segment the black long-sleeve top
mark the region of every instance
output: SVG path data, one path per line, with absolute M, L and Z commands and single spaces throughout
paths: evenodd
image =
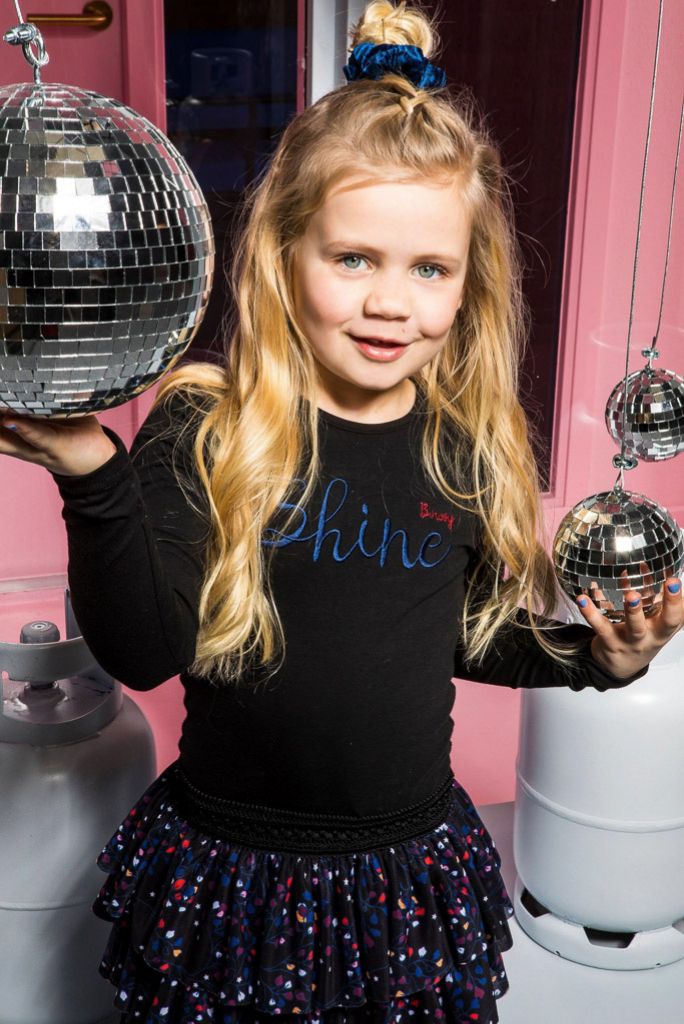
M 467 570 L 477 549 L 478 518 L 447 503 L 423 471 L 417 454 L 425 407 L 418 401 L 407 415 L 383 424 L 356 423 L 319 410 L 321 473 L 314 498 L 299 511 L 288 533 L 279 529 L 277 515 L 261 541 L 273 547 L 272 593 L 285 630 L 285 663 L 273 678 L 255 688 L 249 676 L 234 684 L 216 684 L 190 674 L 198 627 L 198 605 L 209 520 L 198 489 L 194 510 L 174 475 L 172 448 L 177 436 L 168 430 L 184 405 L 174 396 L 168 414 L 161 405 L 149 415 L 128 451 L 114 430 L 104 427 L 117 452 L 100 468 L 79 478 L 53 474 L 62 498 L 69 553 L 68 575 L 74 613 L 86 642 L 103 668 L 133 690 L 149 690 L 179 673 L 184 689 L 185 717 L 179 747 L 180 764 L 190 781 L 206 792 L 237 801 L 322 814 L 374 815 L 418 803 L 434 794 L 449 772 L 454 695 L 453 676 L 511 687 L 567 686 L 602 690 L 624 686 L 646 674 L 647 667 L 629 679 L 617 679 L 593 661 L 589 649 L 594 630 L 581 623 L 565 624 L 553 635 L 562 640 L 586 640 L 570 677 L 542 651 L 529 630 L 515 629 L 502 634 L 480 668 L 467 670 L 457 638 Z M 190 467 L 192 430 L 187 430 L 183 466 Z M 519 622 L 530 621 L 520 608 Z

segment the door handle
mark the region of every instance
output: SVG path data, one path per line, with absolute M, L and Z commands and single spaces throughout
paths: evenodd
M 56 25 L 83 27 L 96 31 L 102 31 L 108 28 L 113 18 L 112 7 L 104 0 L 92 0 L 84 5 L 82 14 L 28 14 L 26 19 L 28 23 L 47 26 Z

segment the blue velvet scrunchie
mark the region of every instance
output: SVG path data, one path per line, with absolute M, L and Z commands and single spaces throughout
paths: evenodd
M 398 73 L 407 78 L 418 88 L 444 87 L 447 79 L 443 69 L 431 63 L 424 55 L 420 47 L 412 45 L 396 44 L 374 44 L 365 42 L 355 46 L 350 55 L 348 64 L 342 68 L 347 81 L 362 78 L 380 79 L 386 73 L 390 71 Z

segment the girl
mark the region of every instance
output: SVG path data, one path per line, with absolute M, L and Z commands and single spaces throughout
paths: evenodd
M 466 103 L 457 107 L 444 88 L 444 73 L 427 59 L 436 46 L 432 26 L 420 11 L 382 1 L 369 3 L 355 31 L 345 83 L 291 121 L 263 178 L 251 191 L 233 276 L 238 316 L 222 366 L 185 364 L 166 376 L 129 454 L 117 434 L 90 416 L 64 422 L 6 418 L 1 451 L 49 469 L 64 501 L 72 601 L 83 635 L 101 666 L 131 688 L 147 691 L 180 672 L 187 710 L 178 759 L 154 781 L 103 849 L 97 863 L 108 875 L 93 910 L 113 925 L 99 970 L 114 985 L 122 1022 L 243 1024 L 286 1016 L 310 1024 L 405 1024 L 412 1020 L 492 1024 L 508 984 L 501 954 L 512 945 L 507 921 L 513 912 L 494 843 L 450 767 L 452 676 L 508 686 L 619 687 L 637 679 L 683 620 L 681 597 L 667 593 L 661 613 L 647 622 L 639 607 L 620 625 L 609 625 L 589 601 L 584 624 L 561 625 L 546 617 L 561 597 L 550 560 L 539 540 L 539 487 L 523 411 L 516 397 L 523 328 L 520 272 L 505 177 L 497 155 Z

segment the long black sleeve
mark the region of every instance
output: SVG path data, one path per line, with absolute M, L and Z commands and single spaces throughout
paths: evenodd
M 549 630 L 549 638 L 564 643 L 582 640 L 584 645 L 571 670 L 567 670 L 547 654 L 539 645 L 530 629 L 518 628 L 513 624 L 500 632 L 480 666 L 474 662 L 468 670 L 463 659 L 463 644 L 457 643 L 455 653 L 454 675 L 459 678 L 514 688 L 527 688 L 567 686 L 574 690 L 581 690 L 588 686 L 601 691 L 623 687 L 644 676 L 648 670 L 648 665 L 631 677 L 624 679 L 616 677 L 601 667 L 592 657 L 590 648 L 595 632 L 590 626 L 579 623 L 562 624 L 557 621 L 537 616 L 534 621 L 543 628 L 558 627 Z M 518 607 L 514 621 L 529 626 L 530 619 L 526 610 Z
M 74 613 L 83 636 L 99 664 L 113 676 L 135 690 L 150 690 L 185 669 L 194 658 L 198 621 L 198 602 L 203 569 L 203 553 L 208 527 L 208 514 L 194 510 L 175 478 L 173 450 L 187 405 L 175 395 L 166 412 L 163 406 L 152 411 L 136 435 L 129 454 L 119 436 L 107 426 L 102 429 L 116 445 L 116 453 L 96 471 L 77 477 L 52 474 L 63 500 L 62 516 L 66 524 L 68 541 L 68 577 Z M 174 462 L 191 481 L 191 461 L 188 445 L 194 432 L 189 428 Z M 191 491 L 193 502 L 202 510 L 202 499 L 198 486 Z
M 435 792 L 450 769 L 454 676 L 508 686 L 623 687 L 630 680 L 616 680 L 594 663 L 587 649 L 594 632 L 585 624 L 563 625 L 562 639 L 586 638 L 585 648 L 568 672 L 547 657 L 530 632 L 510 625 L 480 667 L 467 671 L 455 646 L 468 566 L 480 548 L 477 510 L 457 509 L 447 501 L 424 470 L 419 455 L 426 411 L 417 403 L 408 415 L 384 424 L 354 423 L 319 409 L 320 473 L 308 502 L 301 501 L 301 481 L 297 481 L 260 539 L 270 559 L 270 585 L 285 637 L 284 656 L 271 674 L 249 665 L 241 680 L 212 682 L 188 671 L 195 655 L 200 592 L 209 528 L 207 501 L 195 477 L 190 502 L 175 477 L 173 451 L 187 405 L 181 396 L 150 414 L 128 452 L 112 430 L 116 453 L 93 473 L 77 478 L 54 476 L 63 499 L 69 549 L 69 578 L 75 615 L 87 643 L 104 669 L 135 690 L 151 689 L 173 675 L 180 674 L 186 713 L 178 749 L 187 778 L 206 792 L 251 803 L 354 815 L 384 813 L 388 805 L 406 806 L 422 802 Z M 176 468 L 193 481 L 195 431 L 190 423 L 179 441 Z

